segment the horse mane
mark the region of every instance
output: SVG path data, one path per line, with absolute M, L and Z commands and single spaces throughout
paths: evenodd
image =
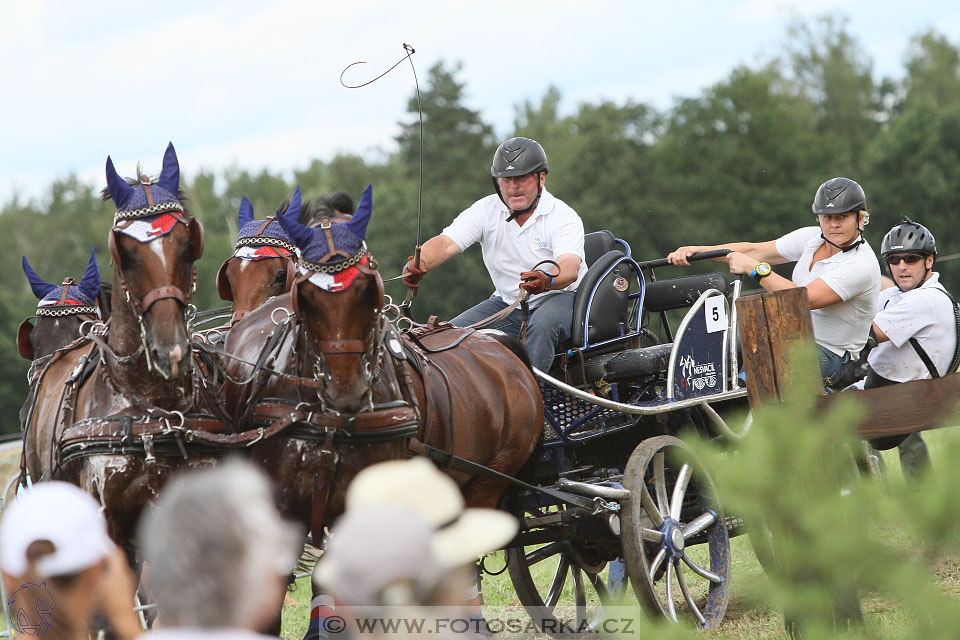
M 176 195 L 177 199 L 183 207 L 183 212 L 185 216 L 192 217 L 187 196 L 183 189 L 178 188 L 178 191 Z M 112 198 L 108 188 L 104 187 L 100 193 L 101 201 L 110 201 Z M 135 187 L 141 184 L 138 178 L 125 177 L 123 178 L 131 187 Z M 137 176 L 142 175 L 142 164 L 138 161 L 136 169 Z M 149 184 L 156 184 L 159 178 L 158 176 L 149 176 Z
M 355 209 L 353 200 L 345 191 L 338 191 L 330 195 L 321 195 L 312 201 L 308 201 L 301 206 L 301 212 L 297 222 L 307 225 L 314 220 L 324 217 L 328 217 L 332 219 L 341 219 L 340 214 L 352 215 Z M 284 201 L 289 205 L 289 198 Z

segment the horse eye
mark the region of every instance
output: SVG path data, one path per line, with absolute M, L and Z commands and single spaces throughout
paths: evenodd
M 285 283 L 287 276 L 287 270 L 282 270 L 278 271 L 275 277 L 275 282 L 280 283 Z

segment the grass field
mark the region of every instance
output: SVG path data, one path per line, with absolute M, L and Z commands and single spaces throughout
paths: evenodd
M 782 614 L 770 605 L 767 596 L 772 587 L 752 551 L 747 536 L 741 536 L 731 541 L 731 591 L 726 616 L 718 629 L 708 632 L 712 638 L 785 638 Z M 875 638 L 908 638 L 914 622 L 901 605 L 881 592 L 861 593 L 866 629 L 852 637 Z M 959 610 L 960 606 L 960 555 L 952 547 L 947 551 L 925 553 L 924 558 L 929 582 Z M 521 617 L 525 615 L 506 571 L 501 576 L 484 576 L 483 590 L 488 617 Z M 295 590 L 290 593 L 284 606 L 282 637 L 292 639 L 301 638 L 306 629 L 309 613 L 310 587 L 306 578 L 299 581 Z M 655 636 L 660 640 L 676 637 L 687 637 L 687 631 L 669 628 L 649 628 L 633 594 L 629 593 L 622 608 L 615 609 L 618 615 L 628 612 L 638 618 L 638 626 L 631 627 L 631 632 L 617 637 Z M 957 465 L 948 456 L 952 449 L 941 444 L 948 438 L 960 437 L 954 430 L 941 430 L 926 434 L 935 470 L 950 471 Z M 883 453 L 887 464 L 887 476 L 879 482 L 892 486 L 903 485 L 895 450 Z M 0 480 L 6 480 L 18 470 L 19 454 L 0 455 Z M 900 547 L 908 549 L 918 545 L 908 530 L 890 530 L 887 535 Z M 960 637 L 960 632 L 955 628 L 943 630 L 942 638 Z M 487 560 L 490 567 L 502 566 L 502 558 L 495 557 Z M 944 526 L 960 530 L 960 522 L 945 522 Z

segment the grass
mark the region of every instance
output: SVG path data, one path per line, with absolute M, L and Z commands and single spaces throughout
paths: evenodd
M 718 629 L 710 632 L 711 637 L 726 639 L 757 638 L 786 638 L 782 614 L 771 606 L 767 597 L 772 585 L 755 558 L 747 536 L 742 536 L 731 540 L 731 590 L 726 616 Z M 861 593 L 866 626 L 861 637 L 878 638 L 906 638 L 916 622 L 901 603 L 880 592 Z M 960 553 L 951 550 L 925 554 L 924 559 L 928 581 L 956 607 L 960 594 Z M 306 630 L 309 617 L 310 587 L 308 578 L 302 578 L 288 595 L 283 608 L 282 638 L 300 639 Z M 484 576 L 483 589 L 486 610 L 494 614 L 521 618 L 525 616 L 507 572 L 497 576 Z M 935 471 L 951 469 L 956 463 L 948 457 L 952 449 L 942 444 L 949 438 L 956 438 L 955 430 L 939 430 L 924 434 L 930 449 Z M 892 491 L 904 488 L 896 450 L 883 453 L 887 470 L 882 482 Z M 638 637 L 633 631 L 643 629 L 642 635 L 663 640 L 674 637 L 688 637 L 684 630 L 665 628 L 648 629 L 646 622 L 619 637 Z M 883 533 L 895 547 L 910 550 L 918 545 L 913 533 L 904 529 L 894 529 Z M 0 455 L 0 480 L 6 480 L 18 471 L 19 455 Z M 641 621 L 646 619 L 630 589 L 623 605 Z M 503 567 L 502 553 L 487 559 L 488 568 Z M 956 630 L 944 629 L 944 637 L 950 637 Z M 960 522 L 950 522 L 946 525 L 960 529 Z M 913 514 L 903 514 L 909 519 Z
M 731 588 L 728 607 L 723 622 L 710 636 L 723 639 L 757 638 L 789 638 L 784 629 L 782 613 L 769 604 L 770 581 L 755 557 L 747 535 L 731 539 Z M 853 637 L 882 638 L 908 638 L 915 622 L 901 604 L 880 592 L 861 593 L 865 625 L 862 634 Z M 487 617 L 522 618 L 526 615 L 518 599 L 508 572 L 495 576 L 484 576 L 482 584 Z M 940 592 L 955 603 L 960 594 L 960 552 L 943 552 L 925 558 L 928 579 Z M 282 637 L 292 639 L 301 638 L 307 626 L 310 589 L 307 579 L 302 579 L 289 597 L 284 609 Z M 637 618 L 639 626 L 633 627 L 630 632 L 616 637 L 656 637 L 660 640 L 675 637 L 689 637 L 687 630 L 659 626 L 655 620 L 652 627 L 628 584 L 628 591 L 621 607 L 614 610 L 618 616 L 626 612 Z M 934 469 L 947 469 L 952 463 L 939 443 L 951 434 L 942 430 L 925 434 L 933 459 Z M 879 481 L 892 490 L 903 485 L 897 453 L 894 449 L 883 454 L 887 464 L 885 477 Z M 916 542 L 908 530 L 893 530 L 884 533 L 893 545 L 906 550 L 913 548 Z M 503 554 L 499 552 L 487 558 L 486 565 L 494 571 L 504 566 Z M 546 566 L 538 569 L 540 582 L 549 581 L 554 568 Z M 571 602 L 569 579 L 561 602 Z M 542 633 L 526 637 L 549 637 Z M 953 632 L 945 629 L 946 638 Z

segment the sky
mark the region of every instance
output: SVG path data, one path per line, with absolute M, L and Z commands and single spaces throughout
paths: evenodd
M 372 85 L 354 91 L 340 86 L 340 72 L 352 62 L 367 61 L 348 70 L 345 82 L 356 85 L 377 75 L 403 56 L 403 42 L 417 49 L 413 59 L 422 84 L 435 61 L 463 64 L 457 77 L 466 86 L 466 103 L 508 138 L 518 104 L 539 101 L 551 84 L 559 89 L 567 112 L 582 102 L 635 100 L 666 109 L 679 97 L 693 97 L 725 78 L 736 65 L 757 66 L 782 52 L 789 25 L 829 14 L 842 20 L 873 62 L 874 77 L 900 77 L 911 37 L 932 28 L 960 46 L 960 1 L 838 0 L 590 1 L 507 2 L 503 1 L 270 0 L 129 2 L 54 0 L 0 2 L 0 204 L 41 198 L 52 181 L 74 174 L 90 184 L 104 184 L 104 160 L 110 154 L 122 175 L 132 175 L 139 160 L 149 173 L 158 173 L 165 143 L 173 140 L 186 178 L 202 169 L 219 173 L 231 167 L 291 175 L 315 158 L 327 160 L 340 151 L 375 158 L 392 150 L 398 122 L 411 120 L 405 107 L 415 88 L 408 63 Z

